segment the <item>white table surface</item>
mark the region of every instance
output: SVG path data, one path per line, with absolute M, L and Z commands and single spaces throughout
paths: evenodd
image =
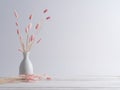
M 120 77 L 118 76 L 101 76 L 103 77 L 99 76 L 100 77 L 96 76 L 88 76 L 90 77 L 86 76 L 88 77 L 83 77 L 71 79 L 55 79 L 48 81 L 41 81 L 26 83 L 14 83 L 4 84 L 0 85 L 0 90 L 27 90 L 25 89 L 34 90 L 120 90 Z

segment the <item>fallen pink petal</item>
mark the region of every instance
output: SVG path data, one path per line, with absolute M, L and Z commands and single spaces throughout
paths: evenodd
M 28 75 L 27 77 L 26 75 L 26 80 L 34 80 L 34 76 Z

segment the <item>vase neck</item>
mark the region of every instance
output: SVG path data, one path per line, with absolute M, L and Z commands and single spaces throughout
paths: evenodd
M 23 56 L 24 60 L 30 59 L 29 58 L 29 56 L 30 52 L 23 52 Z

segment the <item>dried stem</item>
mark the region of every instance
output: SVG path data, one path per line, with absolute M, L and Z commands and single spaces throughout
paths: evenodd
M 22 38 L 19 34 L 19 39 L 21 46 L 21 47 L 24 53 L 25 49 L 25 46 Z
M 26 53 L 28 51 L 28 47 L 29 41 L 29 34 L 27 33 L 26 45 Z

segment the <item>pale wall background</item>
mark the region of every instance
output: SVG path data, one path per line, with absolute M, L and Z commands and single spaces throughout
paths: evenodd
M 54 77 L 79 77 L 79 75 L 120 75 L 120 0 L 1 0 L 0 3 L 0 76 L 13 76 L 18 75 L 18 71 L 19 65 L 22 59 L 22 53 L 18 52 L 18 48 L 20 47 L 16 33 L 15 20 L 13 13 L 14 9 L 16 9 L 20 15 L 20 21 L 22 28 L 20 30 L 24 32 L 23 28 L 28 21 L 27 17 L 31 13 L 35 14 L 34 15 L 33 21 L 34 25 L 38 20 L 39 21 L 42 13 L 41 13 L 43 9 L 48 8 L 49 10 L 48 15 L 52 16 L 51 20 L 44 24 L 44 25 L 39 36 L 42 38 L 42 42 L 38 45 L 32 49 L 31 53 L 30 58 L 33 63 L 34 67 L 34 72 L 40 74 L 46 73 Z

